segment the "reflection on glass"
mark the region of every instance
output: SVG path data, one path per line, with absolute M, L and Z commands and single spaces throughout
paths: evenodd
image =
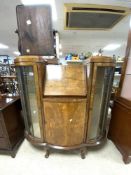
M 39 124 L 38 109 L 37 103 L 36 90 L 35 84 L 34 77 L 33 67 L 31 66 L 24 66 L 26 67 L 21 67 L 17 68 L 17 70 L 19 81 L 21 91 L 22 103 L 24 113 L 25 119 L 26 117 L 25 123 L 26 121 L 26 128 L 28 131 L 30 133 L 36 137 L 40 138 L 40 128 Z
M 10 98 L 6 98 L 6 103 L 8 103 L 12 101 L 14 99 Z
M 112 69 L 114 68 L 104 67 L 98 67 L 97 70 L 97 74 L 96 72 L 97 77 L 96 78 L 95 91 L 93 105 L 93 111 L 91 113 L 91 119 L 90 128 L 88 132 L 88 138 L 91 139 L 95 139 L 102 135 L 105 130 L 105 119 L 107 115 L 108 103 L 109 100 L 108 100 L 110 93 L 112 81 Z

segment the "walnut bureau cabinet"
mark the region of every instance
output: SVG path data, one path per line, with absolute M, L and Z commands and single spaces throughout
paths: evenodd
M 20 56 L 15 59 L 15 63 L 17 71 L 20 92 L 25 122 L 26 130 L 26 137 L 32 144 L 37 145 L 43 145 L 46 149 L 46 153 L 45 157 L 49 157 L 49 148 L 69 150 L 72 149 L 81 149 L 81 157 L 85 159 L 85 151 L 88 146 L 93 146 L 101 144 L 106 138 L 106 123 L 107 113 L 111 89 L 114 70 L 114 64 L 113 60 L 109 57 L 102 56 L 92 57 L 82 64 L 58 65 L 47 65 L 41 57 L 35 56 Z
M 20 98 L 14 98 L 8 97 L 10 98 L 2 97 L 0 100 L 0 153 L 9 154 L 14 158 L 19 147 L 24 138 L 24 124 L 22 120 L 21 111 L 21 105 Z

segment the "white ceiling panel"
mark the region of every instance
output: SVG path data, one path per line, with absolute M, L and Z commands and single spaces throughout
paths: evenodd
M 84 31 L 76 30 L 72 30 L 70 31 L 64 30 L 64 3 L 84 3 L 95 4 L 100 3 L 98 4 L 113 5 L 120 6 L 131 7 L 131 1 L 129 0 L 96 0 L 55 0 L 56 4 L 57 16 L 58 17 L 57 21 L 53 21 L 53 27 L 54 29 L 59 31 L 62 47 L 62 51 L 64 55 L 68 53 L 73 52 L 79 53 L 83 52 L 87 53 L 89 51 L 93 51 L 91 52 L 98 51 L 101 47 L 101 49 L 106 46 L 105 45 L 112 43 L 119 43 L 121 44 L 121 48 L 116 50 L 117 51 L 107 53 L 105 52 L 104 54 L 112 55 L 113 54 L 124 56 L 129 26 L 129 17 L 127 17 L 122 20 L 112 29 L 108 31 L 92 31 L 88 30 Z M 5 50 L 0 49 L 0 54 L 7 54 L 11 56 L 13 56 L 13 52 L 18 50 L 17 49 L 17 45 L 18 41 L 17 34 L 14 33 L 17 27 L 16 16 L 16 5 L 22 4 L 20 0 L 5 0 L 7 1 L 0 0 L 0 23 L 1 21 L 0 28 L 0 42 L 9 46 L 9 49 Z

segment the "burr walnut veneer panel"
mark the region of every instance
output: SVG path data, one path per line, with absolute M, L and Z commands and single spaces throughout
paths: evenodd
M 86 79 L 86 70 L 84 66 L 85 65 L 47 65 L 46 68 L 46 80 L 45 84 L 44 95 L 51 96 L 72 96 L 86 96 L 87 92 Z
M 56 99 L 58 98 L 52 99 L 46 99 L 45 97 L 44 102 L 44 110 L 46 115 L 45 116 L 45 136 L 48 143 L 60 146 L 72 146 L 82 144 L 84 140 L 86 117 L 87 119 L 86 112 L 86 99 L 79 99 L 71 98 L 65 99 L 67 98 Z

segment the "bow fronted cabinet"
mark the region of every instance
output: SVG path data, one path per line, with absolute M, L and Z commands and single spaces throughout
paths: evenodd
M 19 82 L 19 86 L 22 103 L 23 110 L 26 130 L 25 129 L 26 137 L 32 144 L 37 145 L 41 145 L 45 146 L 46 150 L 46 157 L 50 156 L 49 155 L 49 148 L 69 150 L 72 149 L 80 149 L 82 158 L 85 158 L 85 154 L 87 146 L 95 146 L 103 143 L 106 139 L 106 123 L 110 96 L 111 92 L 114 69 L 114 63 L 112 58 L 103 56 L 97 56 L 89 58 L 87 61 L 81 64 L 57 65 L 47 65 L 41 57 L 35 56 L 21 56 L 15 59 L 15 63 Z

